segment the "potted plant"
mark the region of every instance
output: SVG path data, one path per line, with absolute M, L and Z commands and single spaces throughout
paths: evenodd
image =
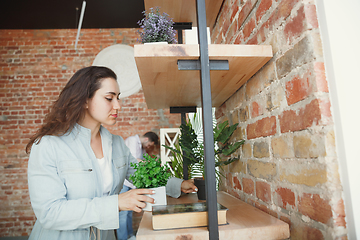
M 153 205 L 167 205 L 166 198 L 166 191 L 165 187 L 167 182 L 171 175 L 170 169 L 166 166 L 161 166 L 161 162 L 159 158 L 145 154 L 143 160 L 137 163 L 131 163 L 130 165 L 136 170 L 130 177 L 130 179 L 137 188 L 146 188 L 153 189 L 156 193 L 150 196 L 155 199 L 155 204 L 147 203 L 146 207 L 142 209 L 146 211 L 151 211 Z
M 189 177 L 195 179 L 195 184 L 198 188 L 198 199 L 205 200 L 205 190 L 202 190 L 202 186 L 205 187 L 205 171 L 204 166 L 205 162 L 204 155 L 204 150 L 202 138 L 199 138 L 199 134 L 196 133 L 193 126 L 189 120 L 187 123 L 180 126 L 181 132 L 179 139 L 179 145 L 181 149 L 172 148 L 168 146 L 163 146 L 171 150 L 173 154 L 177 156 L 182 155 L 183 162 L 187 163 L 189 170 Z M 213 130 L 215 150 L 214 152 L 215 160 L 215 171 L 218 184 L 221 182 L 221 176 L 223 176 L 223 171 L 222 167 L 231 163 L 239 159 L 239 157 L 231 157 L 232 154 L 238 150 L 245 141 L 243 140 L 234 142 L 230 142 L 231 137 L 237 128 L 238 123 L 230 126 L 227 120 L 215 126 Z
M 150 8 L 148 12 L 144 11 L 143 10 L 144 18 L 137 23 L 140 25 L 141 31 L 139 31 L 142 43 L 162 42 L 173 43 L 177 43 L 176 37 L 176 32 L 173 28 L 174 23 L 167 13 L 160 14 L 159 7 L 154 8 Z

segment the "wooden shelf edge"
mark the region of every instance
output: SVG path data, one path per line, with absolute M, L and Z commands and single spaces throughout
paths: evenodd
M 135 58 L 146 57 L 167 57 L 171 56 L 182 57 L 199 57 L 199 44 L 135 44 L 134 47 L 134 54 Z M 232 57 L 273 57 L 272 49 L 271 45 L 247 45 L 225 44 L 208 44 L 209 55 L 210 59 L 217 56 Z
M 199 71 L 180 71 L 177 67 L 177 61 L 180 59 L 199 59 L 199 45 L 195 44 L 191 45 L 183 44 L 167 44 L 163 45 L 155 44 L 147 45 L 134 45 L 134 54 L 147 105 L 149 109 L 160 109 L 178 106 L 201 106 L 200 76 Z M 271 45 L 245 45 L 223 44 L 212 44 L 208 46 L 209 60 L 228 60 L 229 64 L 229 71 L 210 71 L 210 76 L 212 91 L 212 103 L 215 108 L 222 104 L 232 95 L 249 79 L 273 57 Z

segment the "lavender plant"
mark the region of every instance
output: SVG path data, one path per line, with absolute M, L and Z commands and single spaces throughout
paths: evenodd
M 138 22 L 142 31 L 140 31 L 141 43 L 155 42 L 159 42 L 164 41 L 170 43 L 177 43 L 176 37 L 176 30 L 173 29 L 173 25 L 174 23 L 167 13 L 160 14 L 159 7 L 154 8 L 149 8 L 149 12 L 143 11 L 144 18 Z

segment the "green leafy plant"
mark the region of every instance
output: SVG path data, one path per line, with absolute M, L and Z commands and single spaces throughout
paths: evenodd
M 154 188 L 164 186 L 168 183 L 167 182 L 171 175 L 170 169 L 166 166 L 161 166 L 161 162 L 160 158 L 146 154 L 145 154 L 143 160 L 137 163 L 131 163 L 130 165 L 136 170 L 130 177 L 130 179 L 137 188 Z
M 170 166 L 174 177 L 178 178 L 183 179 L 183 160 L 179 143 L 175 143 L 174 146 L 174 148 L 178 151 L 176 152 L 172 152 L 172 161 L 168 163 Z
M 181 155 L 184 162 L 188 164 L 189 170 L 189 178 L 201 177 L 205 178 L 204 163 L 205 165 L 203 139 L 198 137 L 198 133 L 195 132 L 194 127 L 190 121 L 187 121 L 187 123 L 180 126 L 181 134 L 179 138 L 179 143 L 180 149 L 170 147 L 163 145 L 165 147 L 171 150 L 173 154 L 178 156 Z M 231 137 L 237 128 L 238 124 L 236 124 L 229 126 L 228 120 L 214 126 L 213 130 L 214 138 L 214 152 L 216 172 L 216 176 L 220 183 L 220 176 L 222 176 L 222 167 L 231 163 L 239 159 L 239 156 L 235 157 L 231 157 L 232 154 L 236 152 L 245 141 L 243 140 L 235 142 L 231 142 Z

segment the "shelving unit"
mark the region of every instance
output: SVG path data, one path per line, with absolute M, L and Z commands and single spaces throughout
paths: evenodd
M 181 59 L 195 60 L 199 59 L 199 45 L 173 44 L 169 45 L 135 45 L 134 54 L 148 109 L 162 109 L 177 106 L 194 106 L 201 107 L 200 82 L 200 76 L 199 71 L 187 70 L 178 70 L 177 61 Z M 217 70 L 210 71 L 212 103 L 212 107 L 219 107 L 265 64 L 272 58 L 272 50 L 271 46 L 265 45 L 233 45 L 213 44 L 208 47 L 210 60 L 228 60 L 229 64 L 229 71 Z
M 214 24 L 222 4 L 223 0 L 181 0 L 177 1 L 159 0 L 144 0 L 145 10 L 159 5 L 161 11 L 168 13 L 175 22 L 191 22 L 198 28 L 198 45 L 134 45 L 134 51 L 135 59 L 148 108 L 156 109 L 178 107 L 202 107 L 204 142 L 205 170 L 206 178 L 206 194 L 208 210 L 208 224 L 209 240 L 219 239 L 219 231 L 217 221 L 217 201 L 214 150 L 214 141 L 212 125 L 212 106 L 216 107 L 221 105 L 267 62 L 272 58 L 271 46 L 227 45 L 208 45 L 206 28 Z M 193 60 L 198 61 L 189 63 L 195 68 L 201 71 L 187 70 L 179 70 L 179 64 L 180 60 Z M 217 62 L 212 65 L 218 67 L 225 61 L 228 66 L 228 70 L 210 71 L 210 64 L 212 60 L 221 60 L 222 63 Z M 225 67 L 218 68 L 225 69 Z

